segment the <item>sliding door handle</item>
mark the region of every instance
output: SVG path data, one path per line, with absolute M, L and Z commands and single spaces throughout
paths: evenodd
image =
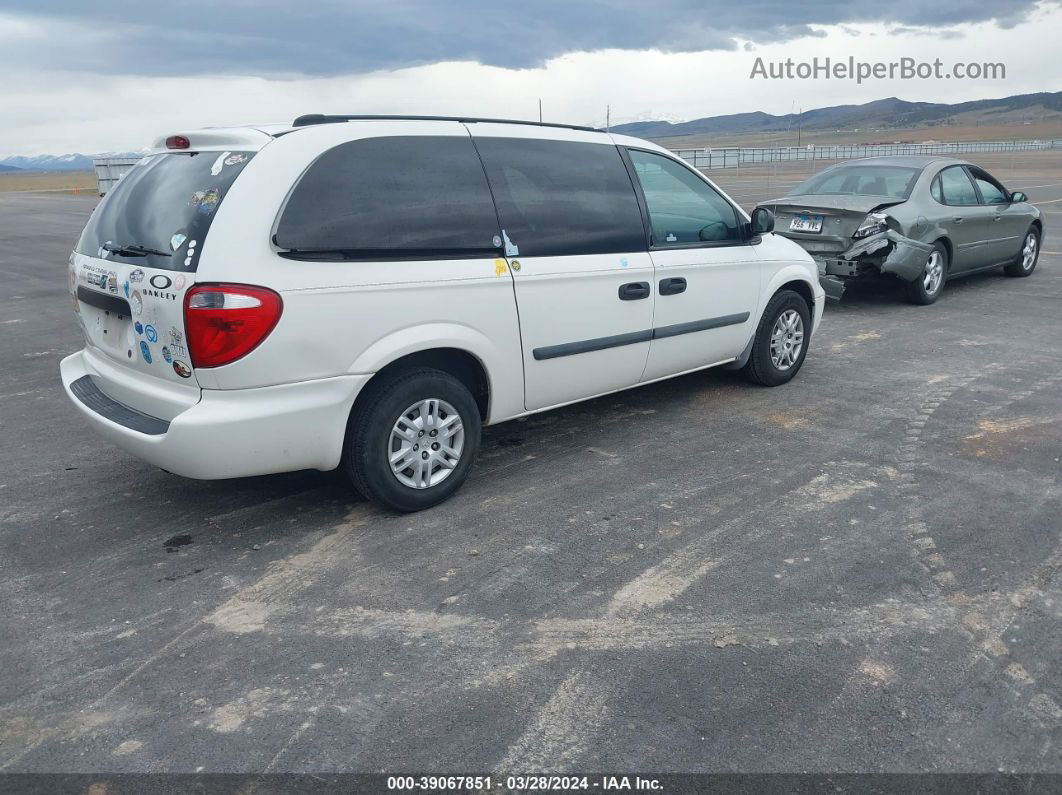
M 659 295 L 665 296 L 683 293 L 686 289 L 687 283 L 685 278 L 677 277 L 672 277 L 660 280 L 659 285 Z
M 619 298 L 624 301 L 646 299 L 650 294 L 650 286 L 648 282 L 634 282 L 621 285 L 618 292 Z

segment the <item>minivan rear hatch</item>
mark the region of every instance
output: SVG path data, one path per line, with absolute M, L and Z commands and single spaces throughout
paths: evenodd
M 70 284 L 89 354 L 101 364 L 100 371 L 118 375 L 123 384 L 115 384 L 111 397 L 149 415 L 158 403 L 152 399 L 166 383 L 177 389 L 199 388 L 186 342 L 183 310 L 185 293 L 195 283 L 197 264 L 208 241 L 209 230 L 218 209 L 236 179 L 254 155 L 254 151 L 234 150 L 178 151 L 147 155 L 118 182 L 94 210 L 71 258 Z M 136 379 L 153 379 L 137 390 Z M 138 405 L 137 394 L 144 394 L 143 405 Z M 108 393 L 108 383 L 100 383 L 99 388 Z

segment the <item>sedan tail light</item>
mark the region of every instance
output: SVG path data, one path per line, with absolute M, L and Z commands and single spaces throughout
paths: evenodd
M 246 355 L 259 345 L 275 327 L 281 315 L 283 306 L 280 294 L 263 287 L 235 284 L 198 284 L 189 289 L 185 297 L 184 310 L 186 337 L 193 367 L 200 368 L 216 367 L 228 364 Z
M 853 239 L 861 239 L 877 233 L 885 231 L 888 227 L 887 221 L 888 217 L 885 213 L 870 212 L 852 235 Z

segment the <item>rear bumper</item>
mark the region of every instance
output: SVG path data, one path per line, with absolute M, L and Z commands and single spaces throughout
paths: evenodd
M 847 281 L 870 272 L 894 275 L 904 281 L 914 281 L 923 272 L 927 256 L 933 249 L 932 245 L 907 238 L 890 229 L 854 244 L 841 254 L 830 256 L 821 254 L 813 256 L 819 269 L 820 282 L 830 299 L 839 300 L 843 294 Z
M 339 465 L 350 408 L 370 375 L 350 375 L 285 385 L 239 390 L 203 390 L 200 401 L 166 421 L 129 408 L 108 395 L 108 383 L 87 364 L 83 350 L 62 360 L 60 367 L 63 386 L 74 405 L 100 434 L 122 449 L 143 460 L 175 474 L 198 479 L 218 479 L 259 475 L 306 469 L 331 470 Z

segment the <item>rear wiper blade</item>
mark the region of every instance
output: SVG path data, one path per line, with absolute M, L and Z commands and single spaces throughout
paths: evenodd
M 119 245 L 108 242 L 103 244 L 102 248 L 107 251 L 122 256 L 136 257 L 145 256 L 149 254 L 169 257 L 173 255 L 170 253 L 136 244 Z

